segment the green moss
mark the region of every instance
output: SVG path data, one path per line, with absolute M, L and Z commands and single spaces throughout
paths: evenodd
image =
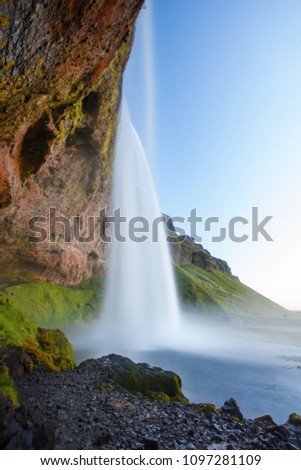
M 144 396 L 158 400 L 159 399 L 172 402 L 176 401 L 183 402 L 188 402 L 182 392 L 182 385 L 181 378 L 173 372 L 169 371 L 165 371 L 157 367 L 151 367 L 145 364 L 136 364 L 128 358 L 121 358 L 119 357 L 116 362 L 113 359 L 112 366 L 108 371 L 108 378 L 130 392 L 140 394 Z
M 163 392 L 159 392 L 149 391 L 144 394 L 144 396 L 153 400 L 162 401 L 168 403 L 172 402 L 171 401 L 170 397 L 165 393 Z
M 198 413 L 205 413 L 206 415 L 215 414 L 218 412 L 216 405 L 209 403 L 199 403 L 194 405 L 194 410 Z
M 12 77 L 12 72 L 15 65 L 15 62 L 12 60 L 5 63 L 2 69 L 2 73 L 0 81 L 1 99 L 2 101 L 9 100 L 9 105 L 12 106 L 12 99 L 16 98 L 17 99 L 16 103 L 21 101 L 22 101 L 22 95 L 24 98 L 24 92 L 29 85 L 33 77 L 41 77 L 41 68 L 44 62 L 42 58 L 37 55 L 34 55 L 31 60 L 28 66 L 23 73 Z
M 116 80 L 113 87 L 110 90 L 110 96 L 111 106 L 107 106 L 107 112 L 105 118 L 108 125 L 108 132 L 106 132 L 100 152 L 103 158 L 106 160 L 110 157 L 111 153 L 111 149 L 113 144 L 117 122 L 117 115 L 115 107 L 117 102 L 119 101 L 120 93 L 120 83 Z
M 131 39 L 132 29 L 129 30 L 129 40 L 121 45 L 114 57 L 101 75 L 92 84 L 86 84 L 81 81 L 77 81 L 71 84 L 71 90 L 66 100 L 56 102 L 55 91 L 51 100 L 57 106 L 65 106 L 65 110 L 57 126 L 56 136 L 59 142 L 64 141 L 68 136 L 73 134 L 84 117 L 82 106 L 83 100 L 92 92 L 99 91 L 101 95 L 101 100 L 103 104 L 100 109 L 100 113 L 98 117 L 99 128 L 105 128 L 105 132 L 102 137 L 99 151 L 103 168 L 106 173 L 106 177 L 110 177 L 110 172 L 108 169 L 108 161 L 112 156 L 116 129 L 118 117 L 118 106 L 120 97 L 122 74 L 132 43 Z
M 35 323 L 42 327 L 60 328 L 68 326 L 72 324 L 82 324 L 86 321 L 93 318 L 99 310 L 101 295 L 102 279 L 93 277 L 74 287 L 62 286 L 44 282 L 28 282 L 3 288 L 2 293 L 2 297 L 8 300 L 9 308 L 14 310 L 14 315 L 21 315 L 26 316 Z M 12 324 L 17 324 L 13 319 Z M 6 317 L 9 318 L 8 312 Z M 28 325 L 28 321 L 24 323 Z
M 35 341 L 37 330 L 36 325 L 26 316 L 21 308 L 11 305 L 7 297 L 0 295 L 0 346 L 2 347 L 10 345 L 16 345 L 23 346 L 27 340 Z
M 260 422 L 264 424 L 268 427 L 275 426 L 277 425 L 273 419 L 270 415 L 265 415 L 255 418 L 256 423 L 257 422 Z
M 301 426 L 301 415 L 300 415 L 296 413 L 293 413 L 289 415 L 289 423 L 295 426 Z
M 23 349 L 33 359 L 31 363 L 26 365 L 27 372 L 32 372 L 37 364 L 45 366 L 48 369 L 53 371 L 66 370 L 72 369 L 75 365 L 74 354 L 71 345 L 63 333 L 58 330 L 49 330 L 39 329 L 37 336 L 35 341 L 28 341 L 24 344 Z
M 74 102 L 71 106 L 67 107 L 65 112 L 59 123 L 58 128 L 56 132 L 56 136 L 59 142 L 62 142 L 68 135 L 72 135 L 75 131 L 79 124 L 82 120 L 84 116 L 82 110 L 82 104 L 84 96 L 82 96 Z
M 39 328 L 37 338 L 39 349 L 44 353 L 50 356 L 52 362 L 54 366 L 57 370 L 65 370 L 72 369 L 75 365 L 74 354 L 71 345 L 64 334 L 59 330 L 48 330 Z
M 10 377 L 8 368 L 6 366 L 2 365 L 1 367 L 0 365 L 0 394 L 7 398 L 13 402 L 13 404 L 17 406 L 19 404 L 18 399 L 18 395 L 13 379 Z
M 32 372 L 36 364 L 42 364 L 51 370 L 63 370 L 73 368 L 75 364 L 73 352 L 71 345 L 63 333 L 58 330 L 45 330 L 37 327 L 26 315 L 21 309 L 10 304 L 7 298 L 2 295 L 0 297 L 0 344 L 1 348 L 16 346 L 20 349 L 28 354 L 28 360 L 23 364 L 27 372 Z
M 123 71 L 129 56 L 132 43 L 133 27 L 126 25 L 127 35 L 121 42 L 110 63 L 106 67 L 104 62 L 104 70 L 99 74 L 93 65 L 87 74 L 86 68 L 90 62 L 94 64 L 94 42 L 88 38 L 83 44 L 81 40 L 82 56 L 77 57 L 72 64 L 68 63 L 70 56 L 79 44 L 79 39 L 73 35 L 65 37 L 61 48 L 56 42 L 56 64 L 49 63 L 46 57 L 43 61 L 43 55 L 36 54 L 31 57 L 31 45 L 27 46 L 25 56 L 26 66 L 22 72 L 14 69 L 15 63 L 11 61 L 6 63 L 2 56 L 2 73 L 0 79 L 0 120 L 2 124 L 0 139 L 10 141 L 22 121 L 33 125 L 43 112 L 57 116 L 53 121 L 57 130 L 56 134 L 57 140 L 53 145 L 60 145 L 76 128 L 82 119 L 81 107 L 83 99 L 92 91 L 101 91 L 101 115 L 99 121 L 99 129 L 103 129 L 103 137 L 100 141 L 100 154 L 102 159 L 111 160 L 117 119 L 117 111 L 120 95 L 120 90 Z M 8 26 L 8 16 L 1 16 L 0 23 L 3 28 Z M 65 7 L 62 7 L 62 13 L 65 17 Z M 51 3 L 46 10 L 52 11 Z M 56 113 L 58 109 L 64 110 L 60 114 Z M 108 58 L 113 51 L 107 51 Z M 8 39 L 4 37 L 2 44 Z M 107 171 L 107 164 L 103 166 Z

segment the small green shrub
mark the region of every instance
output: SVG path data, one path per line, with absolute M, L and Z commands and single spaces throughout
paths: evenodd
M 4 365 L 0 366 L 0 394 L 12 401 L 13 404 L 17 406 L 19 404 L 18 399 L 18 395 L 13 379 L 10 377 L 8 368 Z

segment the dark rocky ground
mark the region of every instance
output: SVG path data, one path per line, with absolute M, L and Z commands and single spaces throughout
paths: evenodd
M 125 386 L 137 390 L 137 367 L 132 362 L 121 357 L 112 355 L 96 360 L 86 361 L 74 370 L 62 372 L 48 372 L 38 370 L 32 374 L 24 374 L 16 380 L 22 406 L 14 409 L 8 402 L 0 401 L 0 413 L 2 417 L 0 429 L 0 448 L 87 449 L 241 449 L 301 449 L 301 426 L 275 424 L 270 416 L 252 420 L 243 418 L 234 400 L 227 401 L 222 410 L 216 410 L 215 405 L 193 404 L 187 403 L 179 391 L 181 386 L 175 373 L 167 375 L 160 369 L 142 365 L 138 370 L 138 374 L 146 373 L 144 380 L 152 388 L 153 380 L 162 379 L 164 393 L 156 392 L 158 400 L 150 399 L 142 396 L 143 388 L 139 394 L 126 391 Z M 179 398 L 182 402 L 172 401 Z

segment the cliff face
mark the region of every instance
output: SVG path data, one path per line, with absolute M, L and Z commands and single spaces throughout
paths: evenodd
M 232 276 L 231 270 L 227 262 L 221 259 L 213 257 L 208 250 L 207 250 L 200 244 L 196 243 L 194 239 L 188 235 L 182 236 L 177 235 L 176 231 L 171 218 L 165 214 L 165 219 L 167 231 L 171 254 L 174 262 L 179 266 L 195 265 L 200 268 L 208 272 L 215 270 L 222 271 Z
M 29 234 L 28 221 L 35 216 L 44 217 L 48 229 L 49 208 L 55 208 L 55 215 L 70 218 L 77 216 L 70 224 L 71 233 L 77 222 L 82 236 L 87 236 L 89 231 L 85 224 L 90 216 L 96 217 L 107 205 L 109 196 L 112 157 L 122 76 L 131 48 L 133 24 L 144 0 L 88 0 L 81 2 L 70 0 L 37 0 L 21 2 L 17 0 L 7 0 L 0 3 L 0 18 L 2 29 L 0 39 L 2 74 L 0 81 L 0 255 L 0 270 L 2 278 L 25 272 L 51 281 L 70 284 L 79 282 L 84 276 L 101 272 L 105 251 L 104 244 L 97 235 L 88 243 L 81 243 L 72 239 L 70 243 L 62 243 L 65 228 L 62 223 L 50 226 L 48 237 L 43 243 L 29 243 L 26 238 Z

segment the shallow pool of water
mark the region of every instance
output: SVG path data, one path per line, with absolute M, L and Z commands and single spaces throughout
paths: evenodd
M 271 414 L 275 420 L 281 423 L 286 421 L 291 412 L 301 412 L 301 369 L 295 361 L 289 361 L 279 360 L 279 364 L 263 364 L 233 361 L 219 359 L 173 351 L 156 351 L 129 355 L 135 360 L 158 365 L 164 369 L 172 370 L 181 376 L 183 383 L 183 392 L 192 402 L 211 402 L 221 407 L 225 400 L 231 397 L 236 399 L 245 417 L 253 418 L 265 414 Z
M 285 422 L 291 412 L 301 413 L 301 349 L 289 346 L 269 345 L 270 354 L 265 356 L 261 363 L 257 358 L 255 362 L 243 360 L 243 361 L 222 358 L 171 350 L 141 351 L 137 352 L 123 351 L 122 354 L 137 362 L 144 362 L 161 367 L 166 370 L 172 370 L 181 376 L 183 384 L 183 392 L 191 402 L 209 402 L 221 406 L 225 400 L 231 397 L 236 399 L 244 416 L 248 418 L 252 418 L 269 413 L 279 423 Z M 87 358 L 100 356 L 89 350 L 76 350 L 77 361 L 79 362 Z

